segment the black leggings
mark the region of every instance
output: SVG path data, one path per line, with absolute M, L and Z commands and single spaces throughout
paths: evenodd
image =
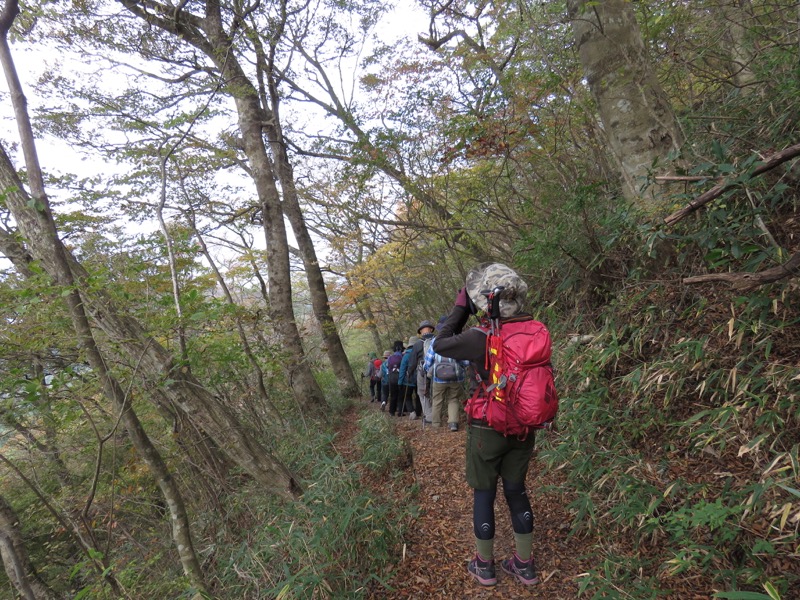
M 533 518 L 531 506 L 525 488 L 524 482 L 518 483 L 511 483 L 503 478 L 503 490 L 511 515 L 512 526 L 515 533 L 527 534 L 533 532 Z M 473 521 L 474 531 L 476 538 L 486 540 L 494 538 L 495 527 L 494 503 L 496 496 L 496 487 L 489 490 L 474 490 Z
M 370 393 L 372 398 L 380 401 L 381 397 L 381 383 L 379 379 L 370 379 Z

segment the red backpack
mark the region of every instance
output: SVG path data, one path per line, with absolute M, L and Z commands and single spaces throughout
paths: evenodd
M 379 359 L 375 359 L 373 362 L 373 371 L 371 379 L 374 380 L 381 380 L 381 374 L 380 372 L 383 360 Z
M 496 325 L 493 329 L 478 328 L 488 335 L 486 366 L 490 373 L 489 382 L 480 381 L 474 394 L 467 403 L 466 412 L 471 419 L 482 419 L 501 434 L 526 437 L 530 429 L 547 428 L 555 417 L 558 409 L 558 399 L 554 383 L 551 362 L 551 339 L 546 326 L 539 321 L 527 320 Z

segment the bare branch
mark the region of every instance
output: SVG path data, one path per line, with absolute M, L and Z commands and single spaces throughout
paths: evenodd
M 715 273 L 684 278 L 682 283 L 693 284 L 713 282 L 727 282 L 736 290 L 747 290 L 800 274 L 800 252 L 796 252 L 788 261 L 780 265 L 755 273 Z
M 698 197 L 685 207 L 673 213 L 664 219 L 665 224 L 672 225 L 676 223 L 695 211 L 717 198 L 725 192 L 739 183 L 736 179 L 732 180 L 729 179 L 715 186 Z M 800 144 L 796 144 L 774 154 L 766 160 L 760 166 L 753 170 L 751 177 L 762 174 L 800 155 Z

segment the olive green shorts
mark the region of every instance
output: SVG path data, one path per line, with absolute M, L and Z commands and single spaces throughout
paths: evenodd
M 467 429 L 466 450 L 466 475 L 468 484 L 474 489 L 481 490 L 495 489 L 498 475 L 509 482 L 520 483 L 525 481 L 535 442 L 535 432 L 531 431 L 524 441 L 512 436 L 506 437 L 489 427 L 468 425 Z

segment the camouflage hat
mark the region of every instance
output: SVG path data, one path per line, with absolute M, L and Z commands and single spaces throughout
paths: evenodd
M 410 337 L 409 338 L 406 347 L 411 347 L 417 342 L 419 338 L 416 336 L 412 336 Z
M 524 305 L 528 287 L 518 274 L 507 266 L 499 263 L 484 263 L 473 269 L 468 273 L 466 280 L 466 291 L 470 298 L 480 310 L 486 311 L 488 307 L 486 295 L 493 289 L 500 286 L 505 288 L 500 295 L 500 317 L 508 317 L 513 316 L 521 312 Z
M 389 350 L 383 352 L 383 358 L 388 358 L 393 353 Z
M 420 324 L 417 331 L 418 335 L 421 331 L 421 330 L 427 327 L 433 329 L 431 330 L 436 329 L 434 325 L 431 321 L 427 320 L 423 320 Z

